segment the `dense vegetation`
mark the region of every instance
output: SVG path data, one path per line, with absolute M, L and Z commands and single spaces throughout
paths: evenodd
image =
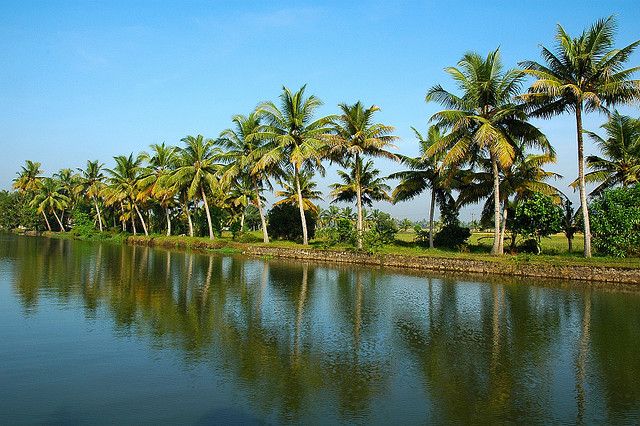
M 318 116 L 317 111 L 322 102 L 303 87 L 296 91 L 284 87 L 278 103 L 262 102 L 250 114 L 233 116 L 233 126 L 214 139 L 192 134 L 182 139 L 180 146 L 153 144 L 148 152 L 116 156 L 111 168 L 96 160 L 77 170 L 65 169 L 45 178 L 39 162 L 27 161 L 14 181 L 15 192 L 0 192 L 0 228 L 66 231 L 73 229 L 76 234 L 106 232 L 205 235 L 213 239 L 227 229 L 239 240 L 250 230 L 261 229 L 264 244 L 272 237 L 297 240 L 306 245 L 316 236 L 326 245 L 352 245 L 357 249 L 376 251 L 393 242 L 399 229 L 415 228 L 415 245 L 463 250 L 472 232 L 457 219 L 461 206 L 482 204 L 481 222 L 473 226 L 493 228 L 492 254 L 503 254 L 508 243 L 510 252 L 532 250 L 540 253 L 540 238 L 564 231 L 570 248 L 575 234 L 582 230 L 585 257 L 591 257 L 591 223 L 588 210 L 594 209 L 593 230 L 596 250 L 615 256 L 637 255 L 639 229 L 635 210 L 622 214 L 635 202 L 640 174 L 640 120 L 611 110 L 615 105 L 636 103 L 640 98 L 640 80 L 631 79 L 635 69 L 624 67 L 639 41 L 620 49 L 614 48 L 615 23 L 612 17 L 597 22 L 577 37 L 571 37 L 558 25 L 555 49 L 542 48 L 543 63 L 524 61 L 516 68 L 504 68 L 498 49 L 485 56 L 467 52 L 455 67 L 445 68 L 458 87 L 452 92 L 437 84 L 426 93 L 426 101 L 439 103 L 445 108 L 432 116 L 425 136 L 414 128 L 421 152 L 415 159 L 394 151 L 394 127 L 376 121 L 377 105 L 367 107 L 360 102 L 339 104 L 336 115 Z M 529 118 L 548 117 L 565 112 L 576 115 L 579 175 L 573 185 L 580 191 L 579 218 L 566 196 L 549 182 L 558 177 L 544 168 L 557 160 L 553 145 Z M 400 222 L 377 210 L 367 211 L 374 201 L 403 202 L 429 191 L 431 203 L 427 223 Z M 355 210 L 332 207 L 322 211 L 316 204 L 321 195 L 312 179 L 329 163 L 340 165 L 339 181 L 332 186 L 332 202 L 354 202 Z M 608 114 L 603 136 L 582 129 L 582 115 L 596 110 Z M 404 169 L 384 178 L 372 160 L 378 156 L 400 162 Z M 598 144 L 603 156 L 590 156 L 585 161 L 591 172 L 584 172 L 583 132 Z M 264 193 L 273 189 L 277 183 L 279 201 L 266 213 Z M 587 182 L 597 183 L 590 206 L 585 187 Z M 394 189 L 387 185 L 388 178 L 400 180 Z M 528 90 L 523 89 L 529 75 L 535 78 Z M 440 222 L 433 219 L 436 206 L 440 211 Z M 620 193 L 611 188 L 631 188 Z

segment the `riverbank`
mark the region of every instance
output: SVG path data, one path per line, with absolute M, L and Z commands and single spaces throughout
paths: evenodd
M 303 246 L 291 243 L 280 245 L 277 241 L 270 244 L 256 243 L 240 243 L 224 239 L 210 240 L 203 238 L 152 236 L 130 236 L 123 240 L 128 244 L 155 247 L 215 251 L 226 253 L 240 253 L 248 256 L 269 257 L 386 267 L 429 271 L 486 275 L 504 275 L 522 277 L 532 277 L 632 284 L 640 284 L 640 262 L 630 259 L 594 258 L 590 259 L 574 258 L 564 258 L 560 256 L 546 256 L 526 255 L 494 257 L 488 255 L 424 250 L 424 254 L 416 255 L 386 253 L 370 254 L 342 249 L 331 249 Z

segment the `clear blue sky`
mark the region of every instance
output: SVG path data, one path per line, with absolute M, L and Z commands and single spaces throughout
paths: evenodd
M 184 135 L 201 133 L 212 138 L 229 125 L 232 114 L 249 112 L 259 101 L 277 98 L 282 84 L 295 88 L 307 82 L 309 91 L 326 102 L 321 113 L 335 113 L 337 103 L 359 100 L 382 107 L 378 120 L 396 127 L 400 139 L 399 152 L 412 155 L 418 151 L 409 126 L 426 129 L 428 118 L 439 106 L 423 103 L 426 90 L 437 82 L 453 90 L 453 85 L 442 69 L 455 64 L 464 52 L 472 50 L 484 53 L 500 45 L 505 65 L 512 67 L 521 59 L 539 59 L 539 44 L 552 45 L 556 23 L 560 23 L 571 33 L 577 33 L 597 19 L 615 13 L 619 27 L 617 43 L 620 47 L 640 38 L 640 8 L 636 1 L 510 1 L 278 2 L 163 2 L 159 1 L 45 2 L 2 0 L 0 6 L 0 189 L 8 187 L 26 158 L 41 161 L 47 175 L 65 167 L 81 167 L 87 159 L 99 159 L 111 166 L 113 155 L 142 151 L 150 144 L 165 141 L 176 145 Z M 568 177 L 558 184 L 563 190 L 576 173 L 574 122 L 569 115 L 538 123 L 558 150 L 559 162 L 553 169 Z M 397 216 L 415 219 L 426 216 L 425 196 L 418 201 L 395 206 L 379 205 Z M 595 116 L 586 119 L 586 127 L 595 130 L 603 118 Z M 379 165 L 385 175 L 398 167 L 380 160 Z M 320 188 L 337 179 L 334 171 L 329 171 Z M 638 105 L 622 111 L 638 116 Z M 640 55 L 635 54 L 629 65 L 640 65 Z

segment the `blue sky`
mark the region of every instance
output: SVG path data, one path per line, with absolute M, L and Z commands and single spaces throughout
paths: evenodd
M 400 153 L 415 154 L 418 149 L 409 126 L 424 130 L 438 105 L 423 102 L 427 89 L 436 83 L 455 88 L 442 69 L 456 63 L 467 50 L 485 53 L 500 46 L 505 65 L 511 67 L 523 59 L 539 59 L 539 44 L 552 45 L 556 23 L 560 23 L 571 33 L 577 33 L 597 19 L 615 13 L 619 27 L 617 45 L 622 46 L 640 38 L 640 9 L 635 1 L 580 1 L 366 2 L 239 2 L 120 2 L 2 1 L 0 7 L 0 189 L 7 189 L 24 159 L 39 160 L 48 174 L 64 167 L 81 167 L 87 159 L 98 159 L 110 165 L 113 155 L 142 151 L 152 143 L 165 142 L 175 144 L 188 133 L 214 137 L 229 125 L 232 114 L 249 112 L 261 100 L 275 100 L 283 84 L 295 89 L 303 84 L 326 103 L 320 113 L 334 113 L 339 102 L 361 101 L 380 106 L 379 121 L 396 126 Z M 568 177 L 557 184 L 563 190 L 576 173 L 575 126 L 571 116 L 536 122 L 556 147 L 560 161 L 552 169 Z M 398 206 L 383 204 L 377 206 L 399 217 L 420 218 L 426 215 L 427 196 Z M 586 118 L 585 127 L 596 130 L 604 118 L 594 115 Z M 338 178 L 331 168 L 320 181 L 322 190 Z M 398 167 L 385 161 L 376 163 L 385 175 Z M 639 117 L 638 105 L 620 110 Z M 640 65 L 640 55 L 636 53 L 629 65 Z M 463 215 L 468 219 L 472 213 L 468 208 Z

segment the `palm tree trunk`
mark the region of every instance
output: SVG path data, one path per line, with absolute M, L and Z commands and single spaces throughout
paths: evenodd
M 184 205 L 184 209 L 188 220 L 189 229 L 189 233 L 190 237 L 194 237 L 193 224 L 191 217 L 188 205 L 189 204 L 185 201 Z
M 429 218 L 429 248 L 434 248 L 433 239 L 434 214 L 436 197 L 436 193 L 434 188 L 432 186 L 431 195 L 430 213 Z
M 495 255 L 503 254 L 500 250 L 500 203 L 499 192 L 500 178 L 498 170 L 498 166 L 497 161 L 494 154 L 491 154 L 491 159 L 494 183 L 494 194 L 493 192 L 494 200 L 494 238 L 493 245 L 491 253 Z
M 166 235 L 169 236 L 171 235 L 171 220 L 170 216 L 169 209 L 168 207 L 165 207 L 165 212 L 167 223 L 167 231 Z
M 212 222 L 209 208 L 208 203 L 204 189 L 204 187 L 201 188 L 201 193 L 203 200 L 205 208 L 208 224 L 209 232 L 209 236 L 210 240 L 213 240 L 214 238 L 213 230 L 212 226 Z
M 64 218 L 65 211 L 63 209 L 61 212 L 60 218 L 60 222 L 64 224 L 65 221 Z M 65 229 L 63 224 L 62 228 Z
M 59 225 L 61 233 L 62 232 L 66 231 L 65 230 L 63 225 L 59 217 L 55 211 L 55 209 L 52 209 L 52 211 Z
M 97 199 L 98 198 L 94 197 L 94 204 L 96 212 L 98 219 L 100 233 L 101 232 L 103 231 L 103 226 L 100 212 L 98 204 Z
M 576 106 L 576 120 L 577 130 L 578 152 L 578 172 L 580 200 L 583 215 L 584 229 L 584 257 L 588 258 L 592 256 L 591 249 L 591 240 L 589 216 L 585 185 L 584 166 L 583 130 L 582 127 L 582 102 L 580 101 Z
M 296 167 L 294 172 L 296 184 L 296 188 L 298 197 L 298 203 L 301 219 L 302 225 L 303 241 L 303 245 L 308 245 L 308 236 L 307 229 L 306 220 L 303 203 L 303 199 L 300 185 L 299 176 L 299 172 Z
M 145 236 L 148 236 L 148 231 L 143 217 L 136 204 L 134 204 L 134 207 L 139 218 L 143 227 L 143 229 Z
M 51 232 L 52 230 L 49 222 L 45 212 L 44 213 L 44 209 L 43 208 L 42 213 L 43 214 L 48 230 L 49 231 Z
M 134 236 L 137 235 L 137 231 L 135 223 L 135 215 L 134 217 L 133 212 L 131 212 L 130 217 L 131 215 L 131 220 L 133 231 Z
M 499 251 L 500 253 L 504 253 L 504 239 L 506 231 L 507 213 L 508 204 L 508 200 L 505 200 L 504 202 L 502 220 L 502 224 L 500 238 Z
M 256 184 L 254 187 L 256 194 L 256 201 L 260 216 L 263 234 L 263 242 L 265 243 L 269 243 L 269 239 L 268 234 L 266 222 L 264 214 L 260 197 L 260 193 Z
M 362 190 L 360 181 L 361 161 L 357 153 L 356 152 L 355 159 L 355 177 L 356 181 L 357 215 L 357 246 L 358 250 L 363 248 L 363 222 L 362 199 Z

